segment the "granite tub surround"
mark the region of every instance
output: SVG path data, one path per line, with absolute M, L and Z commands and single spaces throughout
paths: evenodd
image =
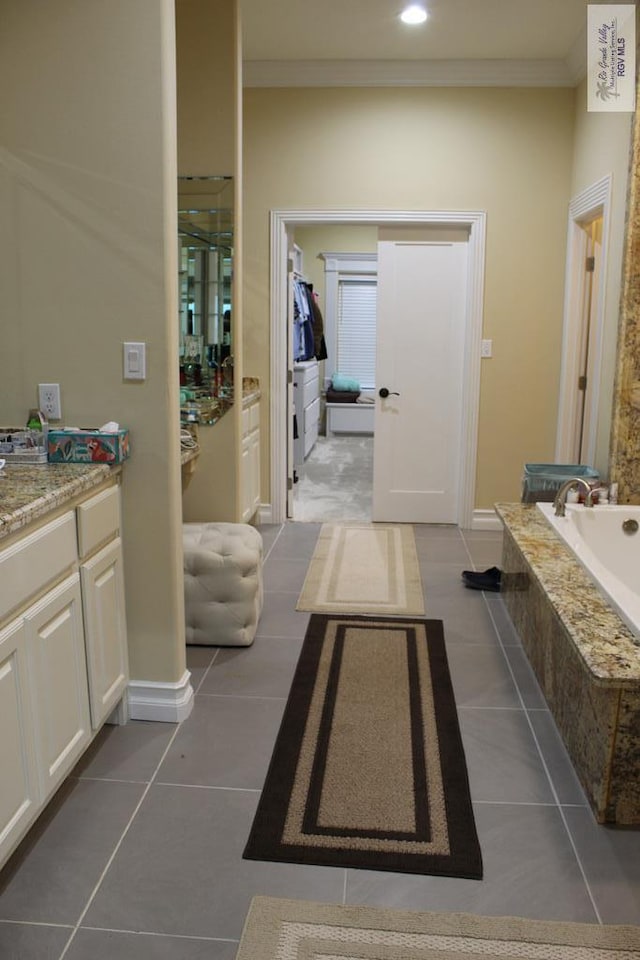
M 98 486 L 121 471 L 121 467 L 112 467 L 105 464 L 58 464 L 47 463 L 32 465 L 7 465 L 0 473 L 0 539 L 9 536 L 29 524 L 71 503 L 77 496 Z
M 573 556 L 534 505 L 500 504 L 495 507 L 504 525 L 502 595 L 598 822 L 640 824 L 640 646 Z
M 506 528 L 516 541 L 533 575 L 537 580 L 571 636 L 573 642 L 594 677 L 602 681 L 640 683 L 640 643 L 598 590 L 590 576 L 575 558 L 570 549 L 558 536 L 534 504 L 497 504 L 496 510 Z M 517 589 L 518 583 L 509 584 L 509 572 L 505 570 L 506 588 Z

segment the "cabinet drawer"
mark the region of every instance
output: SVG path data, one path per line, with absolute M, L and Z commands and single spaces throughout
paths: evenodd
M 11 610 L 22 604 L 62 578 L 76 562 L 77 554 L 75 516 L 73 510 L 65 514 L 30 534 L 0 553 L 0 619 L 4 618 Z
M 78 546 L 80 557 L 84 558 L 98 547 L 114 537 L 120 530 L 120 493 L 118 484 L 108 488 L 80 505 L 77 510 L 78 518 Z
M 318 377 L 318 361 L 314 359 L 307 361 L 302 361 L 294 363 L 294 380 L 298 385 L 302 385 L 311 380 Z
M 305 383 L 302 389 L 302 402 L 303 408 L 307 408 L 312 403 L 319 398 L 319 379 L 317 375 L 313 378 Z
M 318 398 L 307 406 L 304 411 L 304 430 L 305 434 L 310 430 L 315 428 L 317 437 L 317 431 L 320 414 L 320 399 Z

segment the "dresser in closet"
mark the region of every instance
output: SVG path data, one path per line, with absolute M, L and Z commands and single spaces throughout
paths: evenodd
M 317 440 L 318 434 L 320 414 L 320 390 L 319 365 L 316 359 L 294 362 L 293 373 L 293 390 L 294 408 L 297 424 L 297 436 L 294 436 L 294 462 L 296 466 L 301 465 L 309 454 Z

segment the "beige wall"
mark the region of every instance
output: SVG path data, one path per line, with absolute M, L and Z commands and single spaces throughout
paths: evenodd
M 112 418 L 131 429 L 132 456 L 123 472 L 125 580 L 132 680 L 178 681 L 185 669 L 180 512 L 180 471 L 177 420 L 177 388 L 175 142 L 175 66 L 173 5 L 171 0 L 57 0 L 55 10 L 44 0 L 4 0 L 0 36 L 0 86 L 3 90 L 3 146 L 0 158 L 2 329 L 3 358 L 0 388 L 0 420 L 23 423 L 28 409 L 37 402 L 37 382 L 60 382 L 65 424 L 97 426 Z M 147 380 L 137 383 L 122 380 L 122 341 L 144 341 L 147 345 Z
M 237 28 L 237 6 L 234 0 L 176 0 L 178 149 L 178 171 L 180 175 L 234 175 L 235 210 L 241 209 L 240 157 L 237 137 L 240 127 L 239 32 Z M 183 517 L 185 521 L 235 521 L 239 510 L 240 454 L 238 439 L 240 428 L 240 404 L 235 404 L 216 425 L 201 425 L 199 432 L 200 452 L 194 476 L 183 498 Z M 241 224 L 236 216 L 234 243 L 233 339 L 236 343 L 241 336 L 241 295 L 237 282 L 241 252 Z M 234 348 L 236 382 L 241 384 L 242 370 L 240 353 Z
M 234 0 L 175 0 L 176 19 L 178 125 L 178 168 L 180 175 L 233 175 L 235 171 L 235 142 L 236 110 L 234 90 L 235 78 L 235 25 L 236 13 Z
M 630 156 L 630 141 L 633 115 L 628 113 L 586 112 L 586 81 L 577 88 L 574 155 L 571 183 L 571 198 L 576 196 L 606 175 L 612 175 L 611 227 L 608 242 L 608 259 L 606 276 L 602 365 L 596 444 L 595 466 L 604 478 L 609 475 L 609 446 L 615 373 L 621 286 L 628 176 Z
M 378 228 L 374 226 L 338 226 L 332 224 L 295 228 L 294 241 L 303 250 L 303 265 L 305 278 L 312 283 L 320 298 L 320 307 L 324 310 L 326 306 L 325 295 L 325 261 L 318 256 L 324 252 L 359 253 L 377 253 Z
M 519 499 L 523 463 L 553 460 L 560 362 L 567 210 L 571 177 L 575 95 L 573 90 L 405 88 L 337 89 L 248 89 L 244 99 L 245 208 L 245 366 L 260 377 L 266 394 L 269 380 L 269 209 L 298 208 L 433 210 L 464 209 L 487 211 L 487 243 L 484 336 L 493 340 L 494 356 L 482 365 L 476 506 L 489 509 L 495 501 Z M 262 450 L 263 501 L 269 502 L 269 436 L 265 429 Z

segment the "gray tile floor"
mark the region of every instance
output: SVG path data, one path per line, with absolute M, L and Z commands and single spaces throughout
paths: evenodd
M 500 536 L 440 527 L 415 527 L 428 616 L 443 619 L 484 863 L 484 880 L 477 881 L 246 861 L 241 858 L 309 616 L 294 609 L 320 525 L 298 523 L 262 528 L 266 551 L 264 610 L 253 647 L 231 649 L 189 648 L 188 660 L 197 693 L 194 712 L 181 726 L 137 722 L 105 728 L 0 876 L 0 957 L 4 960 L 101 960 L 116 957 L 126 960 L 233 960 L 251 896 L 259 894 L 342 903 L 362 903 L 420 910 L 445 910 L 591 922 L 640 924 L 640 831 L 605 828 L 595 824 L 499 596 L 466 590 L 460 582 L 460 569 L 499 563 Z

